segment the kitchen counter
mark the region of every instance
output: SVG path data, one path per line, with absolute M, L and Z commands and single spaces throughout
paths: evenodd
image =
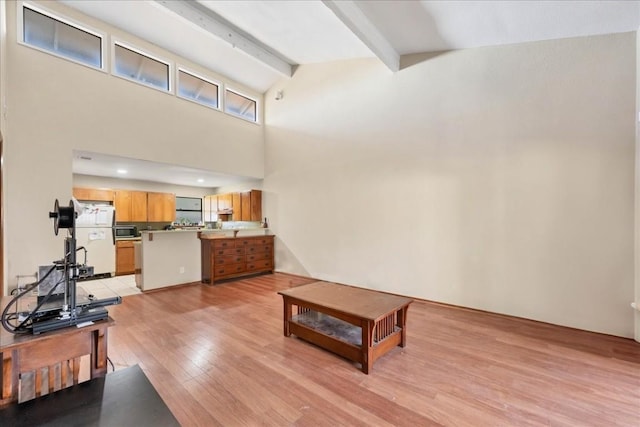
M 270 234 L 269 229 L 261 228 L 241 228 L 239 229 L 185 229 L 163 230 L 142 230 L 140 239 L 135 242 L 136 285 L 143 291 L 177 285 L 201 281 L 201 268 L 200 243 L 201 239 L 209 239 L 241 237 L 262 236 Z
M 270 235 L 270 228 L 239 228 L 237 229 L 205 229 L 201 230 L 200 238 L 203 239 L 228 238 L 229 237 L 246 237 L 253 236 Z
M 149 234 L 164 233 L 195 233 L 199 231 L 203 231 L 203 229 L 174 229 L 170 230 L 141 230 L 140 233 L 142 237 Z

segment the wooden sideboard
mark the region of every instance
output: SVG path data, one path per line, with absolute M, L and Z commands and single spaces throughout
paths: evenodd
M 274 272 L 274 235 L 239 237 L 215 237 L 201 234 L 201 279 L 203 283 L 213 283 L 219 280 L 260 273 Z
M 96 322 L 83 328 L 70 327 L 35 335 L 14 335 L 0 328 L 0 358 L 2 365 L 0 372 L 0 406 L 26 400 L 67 387 L 80 381 L 79 375 L 81 359 L 84 355 L 89 355 L 89 378 L 103 377 L 107 372 L 107 330 L 114 322 L 110 319 Z M 8 301 L 8 297 L 3 297 L 2 308 Z M 29 386 L 24 382 L 29 379 Z

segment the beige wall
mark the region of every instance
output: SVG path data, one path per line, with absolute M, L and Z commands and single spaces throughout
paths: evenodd
M 176 231 L 167 233 L 159 232 L 153 233 L 153 240 L 149 240 L 146 232 L 142 233 L 142 245 L 141 249 L 142 261 L 141 265 L 142 271 L 142 290 L 146 291 L 163 287 L 201 281 L 201 274 L 200 240 L 197 238 L 196 231 L 190 232 Z
M 640 124 L 640 34 L 640 30 L 636 32 L 636 113 L 634 118 L 636 125 L 636 142 L 635 165 L 636 169 L 635 182 L 635 240 L 635 296 L 636 310 L 634 314 L 635 318 L 635 340 L 640 342 L 640 247 Z
M 277 238 L 276 269 L 294 273 L 438 301 L 628 337 L 633 336 L 633 314 L 628 308 L 634 292 L 634 193 L 635 33 L 446 52 L 429 58 L 418 56 L 403 59 L 406 67 L 394 75 L 373 59 L 300 66 L 290 81 L 284 80 L 265 95 L 266 122 L 265 213 Z M 275 90 L 283 90 L 283 100 L 274 100 Z
M 4 184 L 5 232 L 4 238 L 8 286 L 14 285 L 16 274 L 33 274 L 39 264 L 48 263 L 63 256 L 62 236 L 55 237 L 48 213 L 57 197 L 65 206 L 70 198 L 73 180 L 71 170 L 72 150 L 77 149 L 174 164 L 257 178 L 263 176 L 263 127 L 227 115 L 143 86 L 41 52 L 16 43 L 16 3 L 10 0 L 7 4 L 7 120 L 5 138 L 5 180 Z M 194 71 L 205 72 L 198 67 L 171 54 L 54 2 L 41 2 L 44 6 L 165 58 L 189 65 Z M 258 97 L 262 96 L 221 76 L 214 76 Z

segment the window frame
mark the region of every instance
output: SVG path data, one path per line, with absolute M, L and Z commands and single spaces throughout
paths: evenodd
M 145 50 L 137 47 L 119 38 L 111 37 L 111 41 L 110 45 L 111 49 L 111 67 L 110 74 L 115 77 L 123 79 L 140 85 L 149 88 L 165 93 L 175 95 L 174 91 L 173 74 L 174 66 L 172 61 L 165 59 L 149 53 Z M 151 84 L 123 75 L 116 73 L 116 45 L 153 60 L 161 63 L 167 66 L 168 89 L 161 88 Z
M 106 73 L 108 72 L 106 49 L 108 38 L 108 34 L 104 32 L 79 23 L 73 19 L 38 5 L 25 1 L 19 1 L 17 4 L 17 42 L 21 45 L 73 63 Z M 81 31 L 100 38 L 100 58 L 101 66 L 98 67 L 61 54 L 57 52 L 42 48 L 29 43 L 25 41 L 24 26 L 24 9 L 26 8 L 49 18 L 70 26 Z
M 183 99 L 197 104 L 217 111 L 223 111 L 223 85 L 222 83 L 192 71 L 187 67 L 180 65 L 176 65 L 175 77 L 176 81 L 175 88 L 175 94 L 177 98 Z M 214 107 L 208 104 L 201 102 L 196 99 L 190 98 L 180 95 L 180 73 L 181 71 L 205 82 L 217 86 L 217 96 L 218 106 Z
M 223 111 L 230 116 L 238 118 L 248 122 L 260 125 L 261 123 L 260 118 L 261 108 L 259 100 L 255 97 L 247 94 L 246 92 L 235 89 L 233 86 L 229 86 L 225 85 L 224 90 L 224 100 Z M 227 91 L 231 92 L 235 94 L 255 102 L 256 108 L 256 120 L 251 120 L 239 114 L 232 112 L 226 110 L 227 104 L 226 99 Z

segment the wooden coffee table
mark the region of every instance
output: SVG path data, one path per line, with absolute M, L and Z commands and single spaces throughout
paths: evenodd
M 370 290 L 327 282 L 316 282 L 278 292 L 283 297 L 284 309 L 284 335 L 288 337 L 292 334 L 353 361 L 360 363 L 365 374 L 369 373 L 375 361 L 396 346 L 404 347 L 406 343 L 406 328 L 407 310 L 413 299 Z

